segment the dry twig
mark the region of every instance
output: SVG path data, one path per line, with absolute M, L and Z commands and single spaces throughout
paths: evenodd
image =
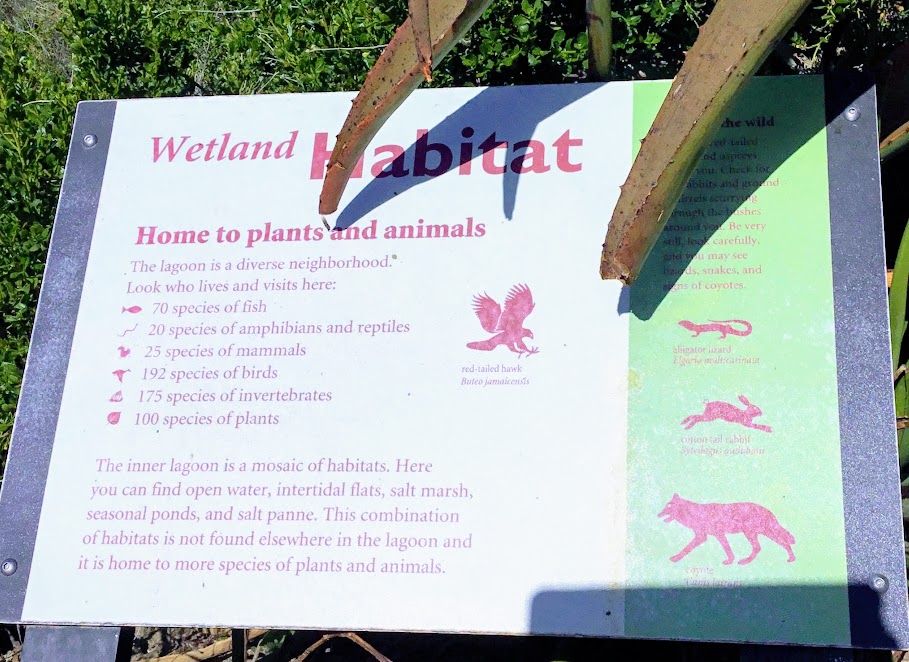
M 334 633 L 323 635 L 320 639 L 305 650 L 302 654 L 291 662 L 302 662 L 325 643 L 334 638 L 346 638 L 357 644 L 373 656 L 379 662 L 393 662 L 378 651 L 361 637 L 355 633 L 351 632 L 345 633 Z
M 198 662 L 206 660 L 211 660 L 229 653 L 232 651 L 231 638 L 227 637 L 219 640 L 203 649 L 186 653 L 181 653 L 169 655 L 158 659 L 157 662 Z M 252 640 L 266 634 L 269 631 L 265 629 L 251 629 L 249 632 L 249 639 Z

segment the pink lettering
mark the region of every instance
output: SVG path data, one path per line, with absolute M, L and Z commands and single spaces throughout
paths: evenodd
M 187 151 L 186 156 L 186 161 L 195 161 L 199 159 L 197 155 L 205 146 L 201 143 L 196 143 L 191 146 Z
M 378 147 L 374 150 L 374 155 L 378 157 L 381 153 L 386 152 L 389 156 L 378 161 L 372 166 L 371 171 L 372 176 L 376 178 L 382 178 L 390 176 L 397 178 L 405 176 L 409 174 L 409 170 L 404 168 L 404 148 L 398 145 L 389 144 Z M 390 165 L 390 168 L 385 168 Z
M 247 157 L 247 151 L 250 143 L 241 141 L 233 146 L 231 148 L 228 155 L 228 160 L 245 160 Z
M 209 161 L 214 158 L 212 153 L 214 149 L 217 144 L 217 139 L 213 139 L 208 143 L 204 159 L 205 161 Z
M 512 171 L 519 174 L 531 172 L 536 173 L 543 173 L 549 171 L 550 167 L 545 162 L 545 147 L 542 142 L 535 140 L 523 140 L 515 143 L 513 147 L 515 152 L 515 157 L 512 161 L 510 166 Z M 528 151 L 523 154 L 516 154 L 519 149 L 525 149 Z
M 265 159 L 269 158 L 271 154 L 272 142 L 269 141 L 265 142 L 257 142 L 253 143 L 253 150 L 251 158 L 254 159 L 258 158 L 260 151 L 264 152 L 261 158 Z M 279 158 L 278 154 L 276 149 L 275 158 Z
M 462 142 L 460 149 L 459 175 L 467 175 L 471 174 L 471 168 L 473 156 L 473 146 L 472 142 Z M 461 132 L 462 137 L 470 139 L 474 134 L 474 129 L 471 127 L 465 127 Z
M 138 237 L 135 245 L 146 244 L 154 244 L 154 238 L 157 227 L 155 226 L 147 227 L 149 226 L 140 226 L 138 229 Z
M 223 134 L 223 141 L 221 144 L 218 154 L 217 160 L 220 161 L 224 160 L 226 157 L 227 147 L 232 133 L 227 133 Z
M 157 163 L 166 149 L 167 153 L 167 161 L 172 162 L 176 156 L 182 149 L 187 140 L 189 140 L 190 136 L 182 136 L 182 140 L 179 145 L 175 147 L 174 138 L 168 138 L 162 150 L 161 142 L 162 137 L 153 137 L 153 162 Z
M 557 150 L 557 167 L 564 172 L 576 172 L 582 170 L 582 164 L 579 163 L 575 164 L 571 163 L 570 158 L 569 151 L 571 147 L 578 147 L 583 145 L 583 139 L 572 139 L 570 136 L 570 130 L 567 130 L 552 144 Z
M 489 137 L 482 142 L 479 146 L 483 153 L 482 158 L 482 164 L 484 171 L 490 174 L 503 174 L 506 170 L 505 165 L 500 166 L 495 164 L 495 151 L 498 149 L 506 150 L 508 145 L 507 141 L 497 141 L 495 131 Z
M 274 154 L 275 158 L 281 158 L 288 159 L 292 158 L 296 141 L 299 131 L 295 130 L 290 133 L 290 137 L 289 139 L 278 144 Z
M 310 175 L 311 179 L 324 179 L 327 164 L 331 156 L 331 150 L 328 149 L 328 134 L 324 132 L 319 132 L 314 135 L 313 153 L 311 164 L 311 171 Z M 351 178 L 362 178 L 364 159 L 362 155 L 351 174 Z
M 436 177 L 441 175 L 448 171 L 452 164 L 452 152 L 447 146 L 441 143 L 428 143 L 428 131 L 420 128 L 417 132 L 413 170 L 414 176 L 425 176 Z M 427 157 L 430 152 L 435 152 L 438 156 L 438 164 L 434 167 L 427 167 Z

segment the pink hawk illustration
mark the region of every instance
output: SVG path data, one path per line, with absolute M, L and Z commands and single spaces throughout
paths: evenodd
M 487 340 L 467 343 L 467 347 L 474 350 L 491 351 L 500 345 L 504 345 L 519 356 L 530 355 L 540 352 L 537 347 L 528 348 L 522 338 L 534 338 L 532 331 L 523 327 L 524 320 L 533 310 L 535 305 L 529 287 L 523 284 L 512 287 L 505 299 L 504 309 L 486 293 L 474 297 L 473 308 L 484 330 L 495 335 Z

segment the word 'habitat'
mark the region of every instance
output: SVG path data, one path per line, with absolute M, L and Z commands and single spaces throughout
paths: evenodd
M 583 146 L 583 139 L 571 137 L 569 129 L 552 143 L 551 148 L 539 140 L 519 140 L 512 143 L 498 139 L 495 130 L 475 147 L 472 139 L 475 132 L 472 127 L 464 127 L 459 134 L 466 139 L 455 147 L 442 142 L 430 142 L 429 130 L 417 129 L 411 157 L 402 145 L 388 144 L 377 146 L 372 153 L 376 160 L 370 165 L 370 174 L 375 178 L 395 177 L 437 177 L 453 169 L 456 150 L 458 155 L 457 168 L 458 175 L 470 175 L 473 171 L 473 159 L 481 154 L 481 168 L 486 174 L 501 175 L 509 170 L 515 174 L 544 173 L 551 170 L 553 163 L 552 147 L 555 151 L 554 164 L 557 170 L 570 173 L 582 171 L 582 162 L 572 162 L 570 149 Z M 328 132 L 315 133 L 310 175 L 311 179 L 323 179 L 332 151 L 328 145 Z M 352 170 L 351 178 L 362 178 L 364 169 L 365 153 Z

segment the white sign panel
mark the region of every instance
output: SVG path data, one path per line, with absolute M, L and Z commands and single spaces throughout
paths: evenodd
M 325 167 L 351 94 L 120 101 L 82 105 L 77 119 L 0 509 L 0 619 L 33 623 L 188 625 L 651 637 L 889 646 L 908 639 L 879 227 L 849 221 L 879 213 L 877 192 L 838 203 L 837 165 L 875 144 L 873 123 L 826 131 L 822 79 L 758 81 L 723 122 L 636 286 L 600 281 L 597 268 L 606 227 L 636 149 L 668 87 L 661 83 L 419 91 L 383 127 L 357 166 L 337 217 L 322 219 L 316 212 Z M 878 428 L 853 431 L 854 408 L 877 412 Z M 887 514 L 872 522 L 855 516 L 869 494 Z M 824 611 L 816 619 L 791 618 L 808 605 Z M 853 276 L 881 287 L 837 286 Z

